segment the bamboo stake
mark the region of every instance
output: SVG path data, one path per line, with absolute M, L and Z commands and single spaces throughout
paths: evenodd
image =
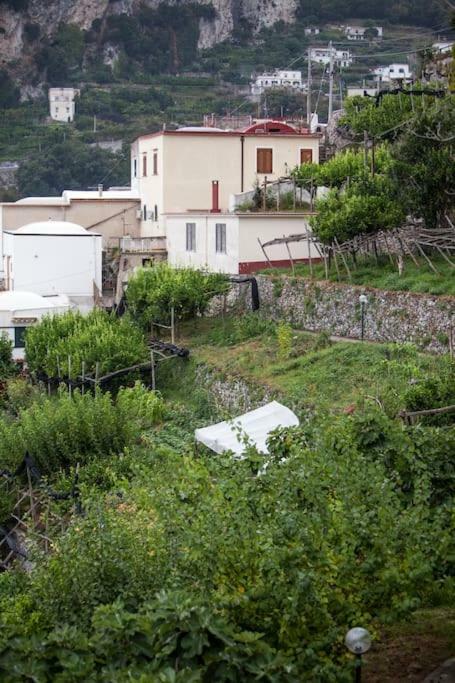
M 155 367 L 154 354 L 153 350 L 152 349 L 151 352 L 151 374 L 152 386 L 152 390 L 155 391 L 156 389 Z
M 424 257 L 428 264 L 435 274 L 439 274 L 438 270 L 435 267 L 428 256 L 425 253 L 417 241 L 414 242 L 422 256 Z
M 308 232 L 307 233 L 307 240 L 308 252 L 308 256 L 310 271 L 310 275 L 312 279 L 313 277 L 313 268 L 311 252 L 311 241 Z
M 351 272 L 347 263 L 347 260 L 346 260 L 342 249 L 340 249 L 340 254 L 347 272 L 349 280 L 351 281 L 352 279 Z M 337 239 L 335 238 L 334 237 L 337 247 L 339 248 L 340 246 Z
M 263 253 L 270 267 L 273 268 L 273 265 L 270 260 L 265 249 L 262 244 L 259 238 L 259 236 L 257 239 Z
M 292 271 L 293 276 L 295 273 L 294 264 L 289 246 L 288 242 L 285 239 L 285 243 L 288 253 Z M 285 237 L 286 236 L 283 236 L 283 240 Z

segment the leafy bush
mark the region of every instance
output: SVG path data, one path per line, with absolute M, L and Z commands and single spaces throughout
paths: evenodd
M 228 282 L 226 276 L 221 274 L 211 273 L 206 274 L 199 270 L 188 268 L 175 269 L 164 263 L 152 267 L 139 269 L 129 281 L 126 294 L 128 306 L 131 316 L 145 328 L 149 327 L 151 323 L 169 324 L 171 307 L 175 309 L 176 319 L 184 320 L 204 313 L 213 297 L 228 290 Z
M 453 571 L 453 540 L 450 505 L 428 509 L 427 472 L 416 469 L 412 499 L 405 497 L 383 461 L 367 451 L 377 438 L 358 448 L 349 415 L 286 433 L 286 459 L 282 460 L 278 443 L 272 444 L 272 457 L 260 476 L 251 476 L 257 467 L 257 453 L 237 462 L 226 456 L 193 459 L 168 450 L 147 454 L 138 462 L 133 480 L 102 496 L 95 487 L 85 493 L 85 517 L 75 518 L 66 533 L 56 542 L 54 554 L 27 577 L 20 591 L 0 588 L 0 671 L 9 671 L 14 657 L 16 671 L 29 676 L 42 666 L 49 677 L 63 671 L 73 680 L 88 680 L 101 670 L 105 680 L 113 680 L 128 667 L 137 677 L 156 666 L 164 680 L 178 680 L 180 665 L 186 670 L 184 680 L 248 681 L 261 673 L 266 681 L 324 680 L 331 683 L 352 680 L 340 643 L 349 624 L 361 623 L 370 626 L 375 618 L 394 619 L 421 605 L 427 591 Z
M 80 463 L 85 463 L 94 457 L 108 457 L 113 454 L 117 454 L 137 439 L 143 430 L 151 427 L 161 418 L 163 409 L 161 398 L 138 383 L 134 387 L 120 389 L 115 402 L 109 393 L 82 394 L 76 390 L 72 396 L 63 388 L 57 397 L 43 398 L 34 402 L 28 407 L 19 411 L 19 418 L 15 421 L 0 419 L 0 467 L 16 468 L 28 451 L 43 473 L 50 473 Z
M 0 336 L 0 382 L 12 375 L 15 371 L 15 366 L 13 360 L 13 343 L 5 334 L 1 333 Z
M 406 390 L 404 397 L 404 402 L 407 410 L 411 411 L 418 411 L 444 407 L 455 405 L 455 363 L 452 361 L 447 361 L 447 373 L 442 372 L 440 376 L 427 377 L 417 381 Z M 450 424 L 455 421 L 455 412 L 446 414 L 429 416 L 422 418 L 426 424 L 433 424 L 437 425 Z
M 26 341 L 26 359 L 31 372 L 45 373 L 49 377 L 68 377 L 75 378 L 81 375 L 84 361 L 86 374 L 94 373 L 97 362 L 101 375 L 145 361 L 148 357 L 148 351 L 145 340 L 140 330 L 127 319 L 121 319 L 96 309 L 86 315 L 71 311 L 60 316 L 46 317 L 37 325 L 29 329 Z

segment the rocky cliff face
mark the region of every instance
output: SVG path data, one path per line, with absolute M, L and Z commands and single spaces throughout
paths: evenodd
M 0 4 L 0 66 L 22 59 L 33 52 L 33 48 L 26 39 L 25 28 L 27 24 L 39 24 L 42 37 L 50 38 L 60 23 L 74 23 L 84 30 L 89 30 L 94 20 L 103 20 L 109 15 L 125 13 L 134 14 L 142 0 L 45 0 L 29 0 L 27 9 L 15 13 L 7 4 Z M 200 23 L 199 48 L 207 48 L 229 37 L 241 18 L 246 18 L 257 31 L 266 26 L 272 26 L 276 21 L 292 22 L 294 18 L 296 0 L 199 0 L 199 4 L 212 4 L 216 12 L 214 20 L 202 19 Z M 157 7 L 164 0 L 146 0 L 146 4 L 151 7 Z M 196 0 L 180 0 L 190 3 Z M 168 4 L 178 4 L 172 0 Z

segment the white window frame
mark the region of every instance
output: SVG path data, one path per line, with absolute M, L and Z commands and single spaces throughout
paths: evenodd
M 218 254 L 227 254 L 227 227 L 226 223 L 215 223 L 215 252 Z

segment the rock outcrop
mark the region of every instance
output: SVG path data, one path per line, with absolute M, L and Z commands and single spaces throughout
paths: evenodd
M 84 30 L 89 30 L 94 20 L 102 20 L 110 15 L 123 13 L 134 14 L 143 0 L 45 0 L 29 0 L 27 8 L 16 12 L 7 4 L 0 4 L 0 65 L 11 64 L 33 53 L 33 49 L 27 41 L 25 33 L 26 24 L 39 25 L 41 37 L 51 38 L 60 23 L 74 23 Z M 278 21 L 293 22 L 297 0 L 220 0 L 199 0 L 199 4 L 211 4 L 217 13 L 213 20 L 201 19 L 198 47 L 207 48 L 230 37 L 234 29 L 242 19 L 246 19 L 252 25 L 252 30 L 256 32 L 262 28 L 270 26 Z M 155 8 L 164 0 L 146 0 L 146 5 Z M 170 0 L 168 4 L 177 5 L 176 0 Z M 179 0 L 183 2 L 193 3 L 195 0 Z

